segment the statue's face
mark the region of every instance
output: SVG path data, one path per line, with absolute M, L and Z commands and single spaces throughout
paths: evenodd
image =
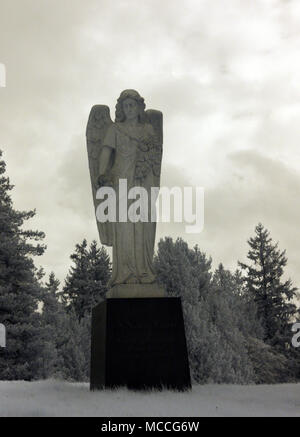
M 138 104 L 135 99 L 130 98 L 126 98 L 123 102 L 123 109 L 125 114 L 126 120 L 132 120 L 137 119 L 139 113 L 139 109 Z

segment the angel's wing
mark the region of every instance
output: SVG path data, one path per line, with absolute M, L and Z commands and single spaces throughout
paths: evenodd
M 89 167 L 93 198 L 95 208 L 95 212 L 100 202 L 96 199 L 97 183 L 99 168 L 99 160 L 103 145 L 103 141 L 108 128 L 113 123 L 111 119 L 109 107 L 104 105 L 96 105 L 92 107 L 89 117 L 86 131 L 87 143 L 87 147 Z M 108 222 L 103 223 L 97 222 L 98 229 L 101 243 L 110 246 L 112 245 L 112 224 Z
M 154 130 L 157 142 L 157 151 L 156 155 L 154 172 L 155 180 L 155 184 L 158 188 L 160 185 L 160 179 L 161 167 L 163 147 L 163 113 L 157 110 L 150 109 L 146 111 L 145 110 L 147 122 L 151 124 Z

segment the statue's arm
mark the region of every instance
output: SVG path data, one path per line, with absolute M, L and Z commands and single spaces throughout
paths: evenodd
M 99 187 L 104 186 L 111 186 L 112 184 L 111 175 L 109 175 L 109 170 L 111 169 L 113 158 L 112 154 L 116 147 L 116 135 L 114 125 L 112 125 L 109 127 L 103 142 L 103 146 L 99 156 L 98 173 L 98 178 L 97 182 Z
M 107 170 L 111 157 L 113 149 L 109 146 L 103 146 L 100 156 L 99 163 L 99 168 L 98 175 L 101 176 L 105 174 Z

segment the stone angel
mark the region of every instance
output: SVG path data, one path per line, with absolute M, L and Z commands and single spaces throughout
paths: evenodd
M 106 297 L 156 297 L 165 295 L 162 288 L 157 285 L 153 264 L 156 223 L 150 216 L 151 206 L 151 188 L 157 187 L 157 195 L 160 184 L 160 178 L 162 155 L 163 132 L 162 113 L 156 110 L 145 110 L 144 100 L 136 90 L 126 90 L 121 93 L 116 105 L 115 122 L 111 120 L 109 108 L 104 105 L 96 105 L 92 107 L 87 126 L 87 147 L 92 191 L 95 210 L 102 201 L 96 198 L 97 190 L 101 187 L 109 186 L 115 189 L 117 204 L 120 198 L 119 187 L 120 180 L 127 180 L 127 193 L 133 187 L 143 187 L 149 195 L 146 200 L 149 204 L 147 220 L 134 222 L 130 220 L 120 221 L 118 214 L 116 221 L 97 222 L 101 244 L 113 247 L 113 259 L 112 276 L 109 284 L 110 289 Z

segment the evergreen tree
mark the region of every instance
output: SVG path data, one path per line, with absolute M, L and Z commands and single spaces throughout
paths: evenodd
M 6 326 L 7 334 L 7 347 L 0 350 L 0 379 L 10 380 L 15 379 L 31 380 L 41 376 L 44 348 L 41 334 L 42 328 L 40 315 L 37 311 L 39 302 L 42 297 L 42 288 L 39 282 L 43 272 L 36 269 L 32 257 L 42 255 L 46 247 L 39 242 L 44 238 L 44 233 L 30 230 L 24 230 L 22 226 L 24 222 L 31 218 L 35 215 L 35 211 L 18 211 L 14 209 L 10 194 L 13 187 L 10 183 L 9 178 L 5 176 L 5 163 L 1 158 L 3 154 L 0 150 L 0 322 Z M 32 240 L 38 243 L 33 244 Z
M 43 300 L 43 304 L 42 318 L 44 329 L 44 335 L 43 339 L 46 351 L 43 365 L 44 373 L 44 377 L 53 377 L 65 379 L 72 381 L 84 381 L 88 380 L 90 363 L 90 314 L 86 315 L 79 321 L 73 307 L 66 308 L 59 299 L 59 280 L 56 279 L 53 271 L 49 277 L 49 281 L 45 285 L 45 290 Z
M 241 383 L 253 382 L 255 378 L 253 366 L 248 354 L 247 343 L 251 331 L 253 336 L 261 332 L 261 327 L 258 320 L 255 319 L 255 315 L 249 311 L 248 303 L 244 297 L 243 288 L 243 282 L 241 279 L 241 274 L 237 269 L 233 274 L 220 263 L 213 276 L 211 291 L 207 301 L 212 322 L 220 334 L 221 341 L 227 353 L 226 362 L 230 376 Z M 252 323 L 251 330 L 249 333 L 249 327 Z
M 216 299 L 222 292 L 221 300 L 226 300 L 230 314 L 230 324 L 234 324 L 241 332 L 245 338 L 251 337 L 261 339 L 263 338 L 263 329 L 258 314 L 257 308 L 252 297 L 247 292 L 242 274 L 242 272 L 238 269 L 232 274 L 230 271 L 225 269 L 221 262 L 214 274 L 213 281 Z
M 61 376 L 63 373 L 63 360 L 60 353 L 59 353 L 62 346 L 66 340 L 66 330 L 68 323 L 68 317 L 64 308 L 61 302 L 59 302 L 58 296 L 58 292 L 60 281 L 55 276 L 54 272 L 50 272 L 48 283 L 45 284 L 43 297 L 42 320 L 44 331 L 44 344 L 47 352 L 44 357 L 43 368 L 44 378 L 55 376 Z
M 107 291 L 107 285 L 111 272 L 110 259 L 104 247 L 98 248 L 96 241 L 92 242 L 89 249 L 87 247 L 87 242 L 85 238 L 82 243 L 76 245 L 75 253 L 70 256 L 75 265 L 71 267 L 69 273 L 66 279 L 62 294 L 62 300 L 68 309 L 73 309 L 80 321 L 86 314 L 90 314 L 92 309 L 105 295 Z
M 288 359 L 282 354 L 272 348 L 262 341 L 264 333 L 258 314 L 256 305 L 252 296 L 248 293 L 240 270 L 236 270 L 234 274 L 227 270 L 226 271 L 221 263 L 214 275 L 215 293 L 211 293 L 213 297 L 212 301 L 215 309 L 212 313 L 215 322 L 219 327 L 226 326 L 225 335 L 234 351 L 232 364 L 236 371 L 246 364 L 251 371 L 251 377 L 254 382 L 260 384 L 278 383 L 291 380 L 292 376 Z M 242 355 L 243 363 L 241 360 Z
M 210 271 L 211 267 L 211 259 L 207 259 L 205 254 L 201 252 L 197 246 L 189 250 L 187 243 L 178 238 L 175 243 L 170 237 L 160 241 L 158 245 L 158 252 L 155 258 L 155 265 L 159 281 L 163 284 L 169 296 L 181 296 L 182 302 L 190 365 L 193 380 L 202 383 L 210 382 L 221 383 L 244 383 L 253 381 L 253 370 L 247 354 L 244 338 L 240 332 L 235 319 L 231 320 L 231 310 L 228 301 L 228 293 L 221 293 L 217 286 L 217 279 L 213 279 Z M 223 312 L 227 316 L 222 320 Z
M 60 282 L 55 276 L 54 272 L 50 272 L 48 283 L 45 284 L 45 291 L 43 297 L 43 316 L 46 323 L 54 326 L 57 324 L 55 318 L 56 320 L 56 314 L 60 312 L 61 306 L 58 299 L 58 295 Z
M 254 370 L 254 382 L 258 384 L 275 384 L 295 381 L 293 369 L 289 360 L 285 355 L 279 352 L 273 347 L 256 338 L 249 337 L 247 343 L 248 354 Z
M 267 229 L 264 228 L 262 224 L 258 224 L 255 229 L 255 236 L 250 238 L 248 241 L 250 248 L 247 255 L 252 264 L 239 263 L 242 269 L 246 271 L 245 281 L 248 293 L 253 297 L 258 309 L 258 314 L 261 320 L 264 331 L 264 341 L 284 351 L 290 342 L 291 334 L 291 325 L 292 319 L 296 311 L 296 307 L 291 300 L 296 296 L 296 288 L 293 287 L 290 279 L 284 281 L 282 277 L 287 263 L 285 252 L 278 249 L 278 243 L 274 244 Z
M 75 252 L 71 256 L 73 263 L 67 276 L 63 290 L 60 294 L 62 298 L 62 302 L 67 313 L 66 340 L 59 349 L 59 355 L 63 361 L 63 375 L 67 380 L 80 381 L 88 380 L 90 368 L 90 347 L 91 325 L 91 311 L 94 306 L 104 298 L 107 291 L 107 286 L 111 273 L 111 266 L 109 256 L 104 247 L 98 248 L 96 241 L 92 242 L 88 249 L 86 238 L 82 243 L 76 245 Z
M 66 322 L 63 334 L 64 341 L 58 346 L 58 351 L 59 357 L 62 363 L 60 368 L 60 372 L 56 372 L 65 379 L 72 381 L 88 381 L 90 369 L 90 344 L 91 328 L 90 323 L 91 319 L 90 314 L 86 314 L 79 322 L 77 315 L 72 307 L 65 312 Z

